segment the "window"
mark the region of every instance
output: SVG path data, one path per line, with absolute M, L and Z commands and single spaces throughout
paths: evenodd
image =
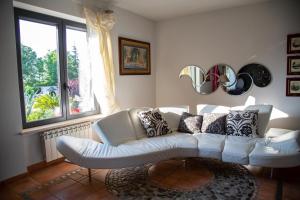
M 85 25 L 37 13 L 15 8 L 15 16 L 16 36 L 19 76 L 19 80 L 21 103 L 23 126 L 26 128 L 52 123 L 99 113 L 99 108 L 92 93 L 91 76 L 91 71 L 88 56 L 88 51 Z

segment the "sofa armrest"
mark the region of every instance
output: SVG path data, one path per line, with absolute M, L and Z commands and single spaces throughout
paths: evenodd
M 268 138 L 272 138 L 280 136 L 292 131 L 292 130 L 287 129 L 275 128 L 271 128 L 266 132 L 265 137 Z
M 268 146 L 270 146 L 276 149 L 278 149 L 285 152 L 300 152 L 300 130 L 296 130 L 294 131 L 290 131 L 286 133 L 284 133 L 276 137 L 270 138 Z

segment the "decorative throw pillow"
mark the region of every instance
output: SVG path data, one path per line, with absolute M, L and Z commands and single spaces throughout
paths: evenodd
M 221 113 L 204 113 L 203 116 L 203 121 L 202 125 L 201 132 L 206 133 L 211 133 L 224 135 L 227 133 L 225 132 L 226 126 L 226 118 L 227 114 Z
M 227 120 L 226 131 L 227 135 L 239 136 L 256 137 L 257 133 L 258 111 L 252 111 L 247 110 L 243 111 L 230 111 L 230 112 L 227 116 L 226 122 Z
M 201 128 L 203 119 L 203 116 L 201 115 L 195 115 L 185 112 L 183 112 L 180 119 L 178 129 L 179 132 L 192 133 L 192 134 L 194 133 L 201 132 Z
M 154 137 L 167 134 L 171 131 L 170 130 L 166 121 L 162 118 L 161 114 L 157 111 L 153 110 L 154 111 L 143 111 L 138 113 L 138 116 L 142 124 L 146 131 L 148 137 Z

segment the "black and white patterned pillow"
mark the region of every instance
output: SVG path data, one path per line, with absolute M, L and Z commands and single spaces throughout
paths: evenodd
M 202 125 L 201 132 L 206 133 L 211 133 L 225 135 L 226 133 L 226 118 L 227 114 L 221 113 L 204 113 L 203 116 L 203 121 Z
M 190 134 L 201 132 L 201 128 L 203 119 L 203 116 L 201 115 L 195 115 L 185 112 L 183 112 L 180 119 L 178 129 L 179 132 L 192 133 Z
M 146 131 L 148 137 L 154 137 L 167 134 L 171 131 L 170 130 L 166 121 L 164 120 L 159 112 L 155 110 L 151 111 L 143 111 L 138 113 L 138 116 L 142 124 Z
M 256 137 L 257 135 L 257 131 L 258 125 L 257 127 L 258 117 L 258 111 L 229 111 L 231 112 L 227 115 L 226 122 L 227 120 L 226 131 L 227 135 L 239 136 Z

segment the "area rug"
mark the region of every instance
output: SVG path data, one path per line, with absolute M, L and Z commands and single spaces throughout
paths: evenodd
M 257 184 L 254 176 L 242 165 L 227 163 L 210 159 L 194 158 L 187 162 L 187 166 L 183 166 L 181 160 L 176 160 L 164 161 L 155 165 L 151 164 L 135 167 L 109 170 L 105 177 L 105 186 L 107 190 L 119 199 L 182 199 L 195 199 L 212 200 L 210 199 L 229 200 L 242 199 L 246 200 L 256 199 L 257 195 Z M 72 171 L 36 187 L 31 188 L 19 194 L 22 200 L 34 199 L 32 194 L 47 190 L 51 187 L 66 182 L 71 179 L 78 182 L 78 177 L 87 178 L 87 174 L 83 173 L 87 169 L 81 168 Z M 168 172 L 174 170 L 176 167 L 185 173 L 177 173 L 177 171 L 168 174 Z M 93 181 L 100 181 L 93 176 Z M 175 178 L 180 180 L 174 183 Z M 98 173 L 94 169 L 92 173 Z M 166 163 L 172 163 L 167 166 Z
M 222 200 L 249 199 L 255 199 L 257 192 L 257 185 L 254 177 L 246 168 L 241 165 L 219 162 L 221 161 L 207 159 L 195 158 L 193 161 L 192 165 L 198 165 L 207 169 L 213 174 L 213 178 L 207 183 L 191 190 L 166 188 L 159 185 L 152 181 L 149 175 L 149 169 L 153 166 L 151 165 L 111 170 L 106 176 L 105 183 L 109 191 L 110 191 L 120 199 L 201 199 L 205 200 L 218 199 Z

